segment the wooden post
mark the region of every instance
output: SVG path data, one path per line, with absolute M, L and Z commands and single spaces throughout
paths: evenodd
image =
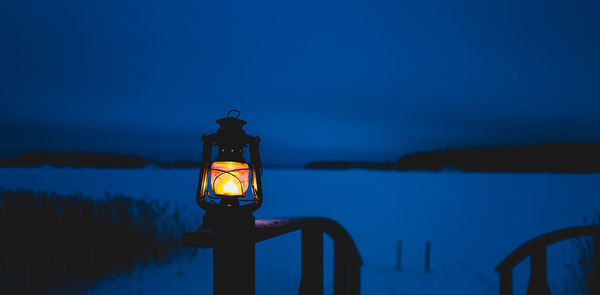
M 347 294 L 349 289 L 347 267 L 347 255 L 345 255 L 345 248 L 341 241 L 334 241 L 334 295 L 340 295 Z
M 255 243 L 249 239 L 240 239 L 219 246 L 214 248 L 213 253 L 213 294 L 218 295 L 236 294 L 237 295 L 255 295 Z
M 512 270 L 511 268 L 507 268 L 500 271 L 500 295 L 511 295 L 513 294 L 512 275 Z
M 425 272 L 430 272 L 430 256 L 431 242 L 429 241 L 426 242 L 425 259 Z
M 397 253 L 396 267 L 396 271 L 401 271 L 401 267 L 402 253 L 402 243 L 400 239 L 397 243 Z
M 530 273 L 529 284 L 528 288 L 527 295 L 550 295 L 549 287 L 547 281 L 547 268 L 546 247 L 542 246 L 530 255 Z
M 301 279 L 300 283 L 299 294 L 319 295 L 323 295 L 323 233 L 320 229 L 308 228 L 306 229 L 302 229 L 301 233 L 302 241 L 301 259 L 302 259 Z
M 350 267 L 349 270 L 350 274 L 349 275 L 350 282 L 349 283 L 350 287 L 349 292 L 348 294 L 355 295 L 360 295 L 360 267 L 361 267 L 360 263 L 354 260 L 353 259 Z
M 354 259 L 357 259 L 351 255 L 350 248 L 350 241 L 344 239 L 334 240 L 334 295 L 356 295 L 360 294 L 360 263 Z

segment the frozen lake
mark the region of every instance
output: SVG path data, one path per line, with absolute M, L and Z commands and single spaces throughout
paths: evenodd
M 506 255 L 530 238 L 555 229 L 583 224 L 583 217 L 592 217 L 600 207 L 600 174 L 512 174 L 443 172 L 437 173 L 352 170 L 306 170 L 265 169 L 263 176 L 264 204 L 255 214 L 258 219 L 294 216 L 322 216 L 334 219 L 347 229 L 354 238 L 364 262 L 362 270 L 362 294 L 498 294 L 498 278 L 493 269 Z M 40 168 L 0 168 L 0 186 L 6 189 L 20 188 L 50 191 L 65 194 L 77 191 L 95 197 L 102 197 L 105 192 L 122 193 L 127 196 L 155 198 L 185 205 L 200 216 L 203 212 L 194 205 L 198 173 L 197 169 L 167 170 L 150 168 L 142 169 L 77 169 L 44 167 Z M 175 261 L 170 265 L 140 270 L 130 276 L 109 280 L 90 290 L 90 294 L 174 294 L 211 294 L 212 258 L 210 250 L 202 250 L 193 261 Z M 300 234 L 293 234 L 257 244 L 256 262 L 257 294 L 296 294 L 300 276 Z M 556 294 L 564 294 L 561 289 L 569 275 L 563 266 L 572 261 L 570 241 L 549 247 L 549 283 Z M 332 271 L 332 241 L 325 238 L 325 267 L 326 293 L 331 293 Z M 525 261 L 515 269 L 515 294 L 525 294 L 528 266 Z M 423 257 L 426 240 L 432 243 L 432 274 L 423 274 Z M 399 239 L 403 244 L 403 272 L 394 272 L 396 244 Z

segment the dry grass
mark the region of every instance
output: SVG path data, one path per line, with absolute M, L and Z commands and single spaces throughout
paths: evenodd
M 19 190 L 15 191 L 0 190 L 0 231 L 2 238 L 0 244 L 0 294 L 49 294 L 58 292 L 77 294 L 104 278 L 133 271 L 137 267 L 143 267 L 151 263 L 164 263 L 176 257 L 186 256 L 190 257 L 196 254 L 193 250 L 182 248 L 180 239 L 184 231 L 190 230 L 193 225 L 192 218 L 185 214 L 184 208 L 170 208 L 168 203 L 129 198 L 124 196 L 115 195 L 96 200 L 77 194 L 62 196 L 52 193 Z

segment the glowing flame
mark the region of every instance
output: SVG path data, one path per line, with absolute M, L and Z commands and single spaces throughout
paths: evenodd
M 238 184 L 237 186 L 232 179 L 229 179 L 227 182 L 222 185 L 222 190 L 225 195 L 237 195 L 241 194 L 241 190 Z

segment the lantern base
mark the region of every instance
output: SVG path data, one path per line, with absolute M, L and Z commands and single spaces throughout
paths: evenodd
M 251 232 L 255 227 L 255 219 L 252 213 L 252 210 L 248 210 L 245 208 L 226 208 L 214 208 L 207 211 L 203 218 L 203 222 L 200 228 L 202 230 L 208 229 L 221 232 L 238 233 Z

